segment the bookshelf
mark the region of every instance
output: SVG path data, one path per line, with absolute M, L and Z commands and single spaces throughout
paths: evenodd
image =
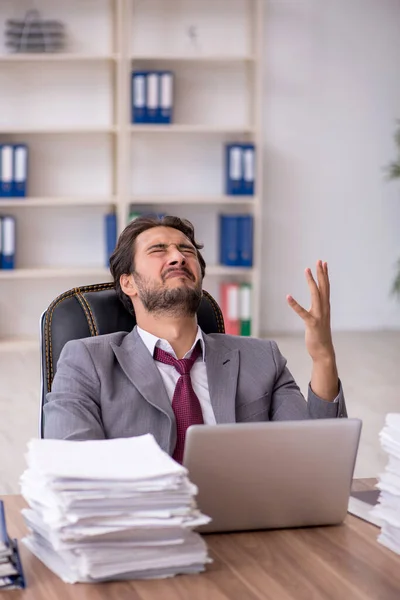
M 262 193 L 262 141 L 261 120 L 263 16 L 263 0 L 68 0 L 36 0 L 35 6 L 45 17 L 63 20 L 68 32 L 68 45 L 62 53 L 45 55 L 24 54 L 10 55 L 0 43 L 0 85 L 4 91 L 0 100 L 0 143 L 26 143 L 29 147 L 28 197 L 0 199 L 0 214 L 10 214 L 17 219 L 16 270 L 0 272 L 0 348 L 17 349 L 37 339 L 39 316 L 54 297 L 71 287 L 111 280 L 109 272 L 105 267 L 104 215 L 111 210 L 116 210 L 119 234 L 127 223 L 130 210 L 168 213 L 189 218 L 195 225 L 197 238 L 205 244 L 203 253 L 208 266 L 204 287 L 218 299 L 220 281 L 252 283 L 252 335 L 259 335 Z M 176 75 L 175 96 L 175 117 L 172 125 L 137 125 L 131 123 L 131 71 L 139 68 L 172 69 Z M 218 214 L 251 213 L 254 218 L 254 268 L 228 267 L 218 264 Z M 224 169 L 224 145 L 229 142 L 255 142 L 257 164 L 256 196 L 228 196 L 223 193 Z M 30 6 L 28 0 L 3 0 L 0 7 L 0 32 L 7 18 L 20 18 Z
M 16 63 L 20 62 L 24 63 L 28 62 L 33 63 L 50 62 L 55 63 L 67 61 L 68 62 L 91 62 L 114 61 L 119 60 L 119 55 L 115 54 L 105 55 L 69 53 L 50 53 L 46 54 L 34 53 L 18 53 L 14 54 L 4 55 L 0 56 L 0 63 Z

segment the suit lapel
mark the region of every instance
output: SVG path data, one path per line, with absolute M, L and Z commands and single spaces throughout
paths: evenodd
M 167 416 L 169 420 L 168 445 L 173 450 L 176 443 L 176 434 L 175 419 L 171 404 L 161 377 L 153 358 L 140 337 L 135 327 L 123 340 L 121 345 L 111 344 L 115 355 L 119 363 L 125 374 L 133 385 L 144 398 L 148 402 Z
M 235 404 L 237 383 L 239 368 L 239 351 L 230 349 L 223 344 L 223 335 L 216 338 L 207 335 L 203 333 L 206 349 L 206 365 L 210 398 L 217 424 L 226 423 L 236 423 Z

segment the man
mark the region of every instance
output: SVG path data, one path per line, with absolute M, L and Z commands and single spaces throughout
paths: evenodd
M 182 460 L 186 428 L 195 423 L 217 424 L 222 423 L 337 417 L 347 417 L 343 394 L 338 377 L 330 328 L 329 279 L 326 263 L 317 262 L 317 283 L 308 268 L 306 274 L 312 301 L 311 309 L 307 311 L 288 295 L 288 303 L 304 321 L 306 330 L 306 346 L 313 363 L 307 403 L 301 394 L 276 344 L 270 341 L 217 334 L 205 335 L 197 325 L 196 313 L 201 299 L 205 264 L 190 222 L 174 217 L 163 218 L 141 217 L 130 223 L 122 233 L 110 261 L 110 267 L 117 293 L 128 310 L 135 312 L 137 324 L 131 333 L 121 332 L 68 342 L 61 353 L 51 391 L 44 409 L 45 437 L 79 440 L 126 437 L 152 433 L 162 448 L 178 461 Z

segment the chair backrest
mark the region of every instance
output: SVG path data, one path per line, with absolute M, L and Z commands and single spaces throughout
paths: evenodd
M 39 421 L 39 435 L 43 438 L 43 407 L 46 400 L 46 395 L 51 389 L 52 383 L 56 372 L 58 359 L 65 344 L 71 340 L 122 331 L 131 331 L 136 323 L 135 316 L 129 313 L 119 299 L 114 288 L 114 284 L 110 282 L 74 288 L 65 292 L 56 298 L 42 315 L 40 324 L 41 340 L 41 397 Z M 197 315 L 199 324 L 204 333 L 224 333 L 224 321 L 220 307 L 209 293 L 203 290 L 203 295 Z

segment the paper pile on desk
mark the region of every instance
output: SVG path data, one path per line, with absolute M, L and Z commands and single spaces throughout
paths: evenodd
M 380 434 L 381 445 L 383 449 L 389 456 L 387 465 L 384 473 L 379 476 L 379 481 L 377 486 L 381 491 L 379 498 L 379 504 L 373 509 L 372 514 L 379 518 L 382 523 L 381 533 L 378 538 L 379 542 L 393 551 L 400 554 L 400 414 L 391 413 L 386 416 L 386 422 L 384 427 Z
M 194 497 L 198 489 L 189 482 L 186 469 L 176 462 L 158 446 L 153 436 L 148 434 L 133 438 L 93 441 L 33 440 L 29 442 L 27 458 L 28 468 L 21 477 L 21 492 L 31 508 L 21 511 L 32 533 L 22 541 L 42 562 L 66 582 L 93 582 L 106 580 L 166 577 L 181 573 L 194 573 L 202 571 L 209 560 L 205 543 L 200 535 L 191 530 L 195 527 L 211 521 L 197 510 Z

